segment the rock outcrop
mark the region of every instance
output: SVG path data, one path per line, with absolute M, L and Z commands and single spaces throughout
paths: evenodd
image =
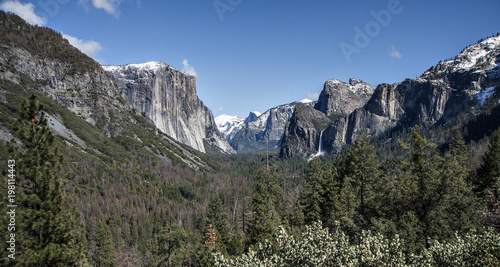
M 286 125 L 281 147 L 280 152 L 280 157 L 288 158 L 297 155 L 305 156 L 314 153 L 318 150 L 321 132 L 331 123 L 331 119 L 323 113 L 315 109 L 311 106 L 299 104 L 295 108 L 295 110 L 291 118 Z
M 357 86 L 361 83 L 352 79 L 348 85 L 333 79 L 327 82 L 319 100 L 315 107 L 327 115 L 337 114 L 339 118 L 331 118 L 331 122 L 323 133 L 323 149 L 330 153 L 338 153 L 344 145 L 352 143 L 361 131 L 366 131 L 369 136 L 373 136 L 388 130 L 396 126 L 410 127 L 418 124 L 427 127 L 440 123 L 444 124 L 458 114 L 471 109 L 477 105 L 482 105 L 500 89 L 500 36 L 495 36 L 487 39 L 466 48 L 455 58 L 438 64 L 428 70 L 420 77 L 393 84 L 381 84 L 374 90 L 368 101 L 362 103 L 365 98 L 353 99 L 348 86 Z M 318 131 L 318 127 L 302 121 L 288 124 L 281 152 L 282 157 L 290 157 L 295 155 L 306 156 L 312 151 L 311 140 L 316 140 L 318 136 L 303 134 L 306 127 L 314 127 Z M 312 121 L 324 118 L 321 114 L 314 116 L 306 116 L 301 119 Z M 365 86 L 367 94 L 371 88 Z M 292 149 L 294 143 L 298 146 Z M 349 114 L 344 116 L 340 114 Z
M 68 41 L 62 38 L 61 34 L 46 28 L 39 28 L 29 25 L 19 17 L 1 12 L 0 15 L 2 38 L 0 42 L 0 80 L 18 86 L 26 91 L 31 90 L 40 91 L 82 118 L 92 125 L 96 125 L 109 136 L 118 135 L 122 129 L 120 123 L 115 123 L 128 119 L 123 111 L 132 111 L 132 106 L 125 101 L 125 95 L 120 87 L 114 82 L 114 78 L 110 76 L 101 68 L 99 64 L 81 52 L 76 48 L 70 45 Z M 29 37 L 36 41 L 30 41 Z
M 103 66 L 104 69 L 112 74 L 125 93 L 125 98 L 136 110 L 152 120 L 159 129 L 181 143 L 191 146 L 201 152 L 205 152 L 204 141 L 208 142 L 226 153 L 235 153 L 231 147 L 218 130 L 212 113 L 197 96 L 196 87 L 196 77 L 178 70 L 162 62 L 147 62 L 149 63 L 123 65 L 119 66 Z
M 315 102 L 308 100 L 302 100 L 287 104 L 278 106 L 268 110 L 256 118 L 250 118 L 252 114 L 247 119 L 248 123 L 246 123 L 242 129 L 238 131 L 234 137 L 230 141 L 231 146 L 239 153 L 265 152 L 267 148 L 270 151 L 276 151 L 280 150 L 282 138 L 285 130 L 285 126 L 287 122 L 292 116 L 296 106 L 299 104 L 312 106 Z
M 355 78 L 351 78 L 348 84 L 338 80 L 332 79 L 325 82 L 324 87 L 315 106 L 317 110 L 321 111 L 327 115 L 338 114 L 349 114 L 357 108 L 362 107 L 369 99 L 374 91 L 375 87 Z
M 338 119 L 345 119 L 352 111 L 365 105 L 369 100 L 375 89 L 374 87 L 358 79 L 351 78 L 348 84 L 335 79 L 331 79 L 325 82 L 323 89 L 316 104 L 312 107 L 303 107 L 296 109 L 290 121 L 286 126 L 280 152 L 280 157 L 306 156 L 316 152 L 319 146 L 319 141 L 320 133 L 328 128 L 329 125 Z M 323 144 L 328 136 L 324 132 L 323 137 Z

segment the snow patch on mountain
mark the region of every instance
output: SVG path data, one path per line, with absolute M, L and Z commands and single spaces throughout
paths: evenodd
M 298 101 L 297 100 L 298 103 L 307 104 L 311 103 L 314 101 L 306 98 Z
M 138 63 L 123 65 L 104 65 L 102 66 L 105 71 L 113 72 L 116 71 L 124 69 L 133 69 L 140 70 L 138 69 L 144 70 L 151 71 L 156 71 L 160 68 L 170 66 L 167 64 L 162 62 L 156 61 L 151 61 L 149 62 L 142 63 Z
M 476 44 L 467 47 L 453 59 L 438 63 L 436 66 L 432 67 L 421 76 L 424 78 L 443 77 L 443 74 L 454 72 L 477 71 L 491 70 L 499 67 L 499 60 L 498 56 L 500 49 L 500 36 L 488 38 Z
M 219 130 L 228 141 L 232 139 L 237 132 L 242 128 L 243 128 L 245 119 L 225 114 L 223 114 L 215 118 L 215 121 L 217 126 Z

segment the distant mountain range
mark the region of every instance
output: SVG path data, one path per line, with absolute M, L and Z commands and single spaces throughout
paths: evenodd
M 351 78 L 350 86 L 335 80 L 327 82 L 315 107 L 297 107 L 292 118 L 286 126 L 280 153 L 281 157 L 306 156 L 316 152 L 318 147 L 320 132 L 324 132 L 322 149 L 329 153 L 338 153 L 344 145 L 352 143 L 362 130 L 370 136 L 376 136 L 393 129 L 406 129 L 418 124 L 427 129 L 439 125 L 445 125 L 461 114 L 475 116 L 480 114 L 491 116 L 491 110 L 498 106 L 500 93 L 500 35 L 479 42 L 466 48 L 453 59 L 441 62 L 427 70 L 419 77 L 392 84 L 380 84 L 376 88 L 366 85 L 359 87 L 361 83 Z M 492 121 L 499 121 L 499 118 L 491 117 Z M 487 108 L 482 108 L 487 104 L 491 105 Z M 485 128 L 484 133 L 489 131 Z
M 237 132 L 261 115 L 261 113 L 256 111 L 251 111 L 246 118 L 241 118 L 234 116 L 223 114 L 215 118 L 216 124 L 219 130 L 229 142 L 234 137 Z
M 323 132 L 323 151 L 329 153 L 338 153 L 344 145 L 352 143 L 361 131 L 366 131 L 369 136 L 375 136 L 391 129 L 412 127 L 417 124 L 428 127 L 441 123 L 445 124 L 460 114 L 474 111 L 475 107 L 483 105 L 499 97 L 500 77 L 499 63 L 500 47 L 500 36 L 493 36 L 466 48 L 453 59 L 441 62 L 425 71 L 420 77 L 393 84 L 381 84 L 375 87 L 353 77 L 346 83 L 335 79 L 327 80 L 317 102 L 298 101 L 270 109 L 256 118 L 244 123 L 244 119 L 226 115 L 219 116 L 216 120 L 219 128 L 234 149 L 239 152 L 252 152 L 265 151 L 266 147 L 265 139 L 268 135 L 270 151 L 280 151 L 281 157 L 307 156 L 317 152 L 319 145 L 320 133 Z
M 267 148 L 271 151 L 279 151 L 281 141 L 284 131 L 286 122 L 290 119 L 297 104 L 314 105 L 314 101 L 306 99 L 282 105 L 272 108 L 261 114 L 255 111 L 251 112 L 248 117 L 244 119 L 228 115 L 221 115 L 216 118 L 217 125 L 232 147 L 239 153 L 245 153 L 264 152 Z
M 446 124 L 461 114 L 479 114 L 484 106 L 498 105 L 500 81 L 500 36 L 490 37 L 466 48 L 453 59 L 441 62 L 425 71 L 420 77 L 392 84 L 381 84 L 375 87 L 352 77 L 348 83 L 333 79 L 326 81 L 318 101 L 302 100 L 271 108 L 263 113 L 251 112 L 247 118 L 224 115 L 214 118 L 211 112 L 197 96 L 195 77 L 161 62 L 152 62 L 114 66 L 102 66 L 69 44 L 61 34 L 47 28 L 30 25 L 15 15 L 1 12 L 0 51 L 0 102 L 8 106 L 0 121 L 0 139 L 5 141 L 11 137 L 12 111 L 19 96 L 34 93 L 45 96 L 51 101 L 50 109 L 55 132 L 72 145 L 98 157 L 104 154 L 102 145 L 110 143 L 126 147 L 132 142 L 139 142 L 152 155 L 166 161 L 180 161 L 194 168 L 205 168 L 206 164 L 200 155 L 210 152 L 230 154 L 259 152 L 267 150 L 279 151 L 282 158 L 297 156 L 305 157 L 317 152 L 322 131 L 322 150 L 327 153 L 338 153 L 344 145 L 352 143 L 362 130 L 374 137 L 396 128 L 406 128 L 417 124 L 427 127 Z M 73 126 L 77 125 L 88 125 L 88 131 L 81 131 Z M 99 130 L 98 137 L 90 135 L 91 128 Z M 72 113 L 62 116 L 61 107 Z

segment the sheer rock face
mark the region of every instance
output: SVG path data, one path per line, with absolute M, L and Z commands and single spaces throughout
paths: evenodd
M 386 131 L 396 126 L 409 127 L 419 124 L 425 127 L 440 123 L 444 124 L 460 113 L 469 110 L 478 105 L 482 105 L 492 96 L 500 92 L 500 36 L 489 38 L 466 48 L 453 59 L 439 63 L 422 74 L 419 78 L 406 80 L 399 83 L 378 85 L 369 98 L 365 98 L 371 89 L 366 86 L 361 87 L 362 82 L 351 79 L 349 84 L 334 80 L 327 81 L 315 108 L 330 117 L 331 121 L 323 132 L 323 149 L 330 153 L 338 153 L 344 145 L 352 143 L 361 131 L 366 131 L 370 137 Z M 282 157 L 301 156 L 306 156 L 312 151 L 311 140 L 317 140 L 316 135 L 308 135 L 304 133 L 313 129 L 320 130 L 317 125 L 292 121 L 286 129 L 281 153 Z M 293 115 L 301 120 L 311 121 L 324 119 L 324 115 L 298 116 Z M 352 86 L 364 89 L 357 92 L 365 92 L 362 97 L 354 98 Z
M 351 78 L 348 84 L 338 80 L 332 79 L 325 82 L 324 88 L 320 94 L 318 101 L 315 107 L 317 110 L 321 111 L 327 115 L 338 114 L 349 114 L 357 108 L 362 107 L 369 99 L 375 89 L 376 88 L 360 80 L 353 78 Z
M 328 126 L 339 118 L 339 133 L 329 133 L 341 136 L 344 130 L 341 121 L 358 108 L 363 107 L 370 99 L 375 89 L 374 87 L 355 78 L 351 78 L 348 84 L 335 79 L 327 80 L 317 102 L 313 107 L 306 107 L 302 106 L 295 111 L 289 123 L 287 123 L 280 153 L 280 157 L 306 156 L 316 152 L 319 146 L 320 134 L 325 130 L 323 134 L 323 145 L 326 144 L 326 139 L 333 143 L 331 136 L 327 136 L 329 132 L 327 130 Z
M 300 104 L 295 107 L 295 110 L 290 120 L 287 122 L 280 152 L 280 157 L 288 158 L 297 155 L 303 156 L 312 154 L 318 150 L 321 131 L 332 121 L 326 115 L 310 106 Z
M 204 140 L 226 153 L 235 153 L 231 147 L 217 129 L 214 118 L 211 112 L 198 97 L 196 91 L 196 77 L 180 71 L 164 63 L 158 62 L 149 62 L 140 64 L 133 64 L 118 66 L 104 66 L 104 69 L 113 75 L 124 92 L 127 100 L 136 110 L 152 120 L 159 129 L 181 143 L 191 146 L 201 152 L 205 152 Z

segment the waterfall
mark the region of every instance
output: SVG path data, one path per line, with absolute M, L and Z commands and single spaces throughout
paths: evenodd
M 320 137 L 319 141 L 318 150 L 317 156 L 321 156 L 323 154 L 322 149 L 322 137 L 323 131 L 320 132 Z
M 323 131 L 321 131 L 320 134 L 319 142 L 318 146 L 318 150 L 316 154 L 312 154 L 308 159 L 308 161 L 309 161 L 315 158 L 316 157 L 323 156 L 324 154 L 324 152 L 322 150 L 322 144 L 323 142 L 322 137 Z

